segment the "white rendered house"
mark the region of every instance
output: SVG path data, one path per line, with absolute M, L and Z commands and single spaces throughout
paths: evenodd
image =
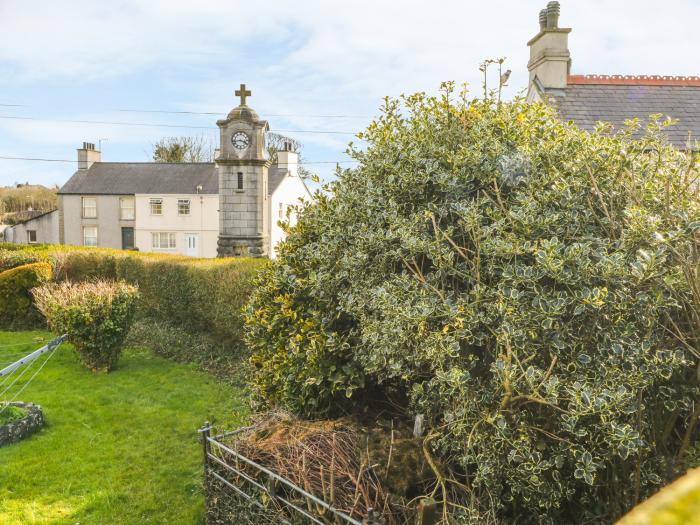
M 234 256 L 276 256 L 275 246 L 286 236 L 277 222 L 297 220 L 292 208 L 302 201 L 312 201 L 312 196 L 300 175 L 298 153 L 288 150 L 277 152 L 275 162 L 269 160 L 264 140 L 269 125 L 244 103 L 250 93 L 241 85 L 241 105 L 231 111 L 226 119 L 218 122 L 221 132 L 221 145 L 214 163 L 101 162 L 101 153 L 89 142 L 78 150 L 78 170 L 60 190 L 56 233 L 47 242 L 177 254 L 199 257 Z

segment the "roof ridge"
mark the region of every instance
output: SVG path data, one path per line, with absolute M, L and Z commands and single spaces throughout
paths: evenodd
M 700 76 L 688 76 L 680 75 L 676 76 L 660 75 L 622 75 L 618 74 L 612 75 L 590 74 L 584 75 L 567 75 L 567 84 L 573 85 L 582 84 L 595 84 L 632 85 L 694 86 L 700 87 Z

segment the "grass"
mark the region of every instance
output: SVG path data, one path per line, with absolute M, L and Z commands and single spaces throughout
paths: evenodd
M 20 407 L 12 406 L 7 406 L 7 407 L 0 402 L 0 410 L 3 412 L 0 412 L 0 425 L 8 424 L 21 419 L 26 416 L 26 411 Z
M 46 420 L 45 428 L 27 440 L 0 448 L 0 524 L 190 524 L 203 523 L 204 505 L 201 489 L 202 469 L 201 447 L 196 430 L 207 419 L 229 429 L 240 424 L 247 414 L 242 392 L 186 365 L 170 362 L 146 350 L 127 349 L 114 371 L 108 374 L 93 374 L 80 365 L 70 344 L 59 348 L 45 367 L 21 395 L 21 400 L 42 405 Z M 33 350 L 52 336 L 44 332 L 0 332 L 0 363 L 9 361 L 16 353 Z M 33 374 L 32 368 L 21 381 Z

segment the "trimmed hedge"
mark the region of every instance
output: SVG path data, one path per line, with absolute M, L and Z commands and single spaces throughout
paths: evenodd
M 51 280 L 52 274 L 51 265 L 45 262 L 39 262 L 18 266 L 0 273 L 0 326 L 4 328 L 25 328 L 37 326 L 41 321 L 41 316 L 34 307 L 30 291 L 31 289 Z
M 141 297 L 138 303 L 137 319 L 147 318 L 177 326 L 189 332 L 203 332 L 229 346 L 241 345 L 242 319 L 241 310 L 254 288 L 253 279 L 259 270 L 268 264 L 267 260 L 248 258 L 210 259 L 195 259 L 184 256 L 145 253 L 56 245 L 44 245 L 18 248 L 17 245 L 0 244 L 0 265 L 3 260 L 38 259 L 50 262 L 54 271 L 54 279 L 58 282 L 65 281 L 80 282 L 98 279 L 123 280 L 139 287 Z
M 0 272 L 1 272 L 24 265 L 39 262 L 47 262 L 47 255 L 38 252 L 19 250 L 9 250 L 0 248 Z

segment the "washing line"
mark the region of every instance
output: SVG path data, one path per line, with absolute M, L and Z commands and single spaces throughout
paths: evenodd
M 67 335 L 62 335 L 49 342 L 45 345 L 8 366 L 0 370 L 0 378 L 1 378 L 9 374 L 24 364 L 30 363 L 45 353 L 52 351 L 67 339 Z
M 27 381 L 22 386 L 19 390 L 13 397 L 10 401 L 3 403 L 4 405 L 0 410 L 0 415 L 12 404 L 27 387 L 44 367 L 53 356 L 56 352 L 61 343 L 59 342 L 48 355 L 44 361 L 41 365 Z M 28 366 L 25 370 L 29 370 Z

